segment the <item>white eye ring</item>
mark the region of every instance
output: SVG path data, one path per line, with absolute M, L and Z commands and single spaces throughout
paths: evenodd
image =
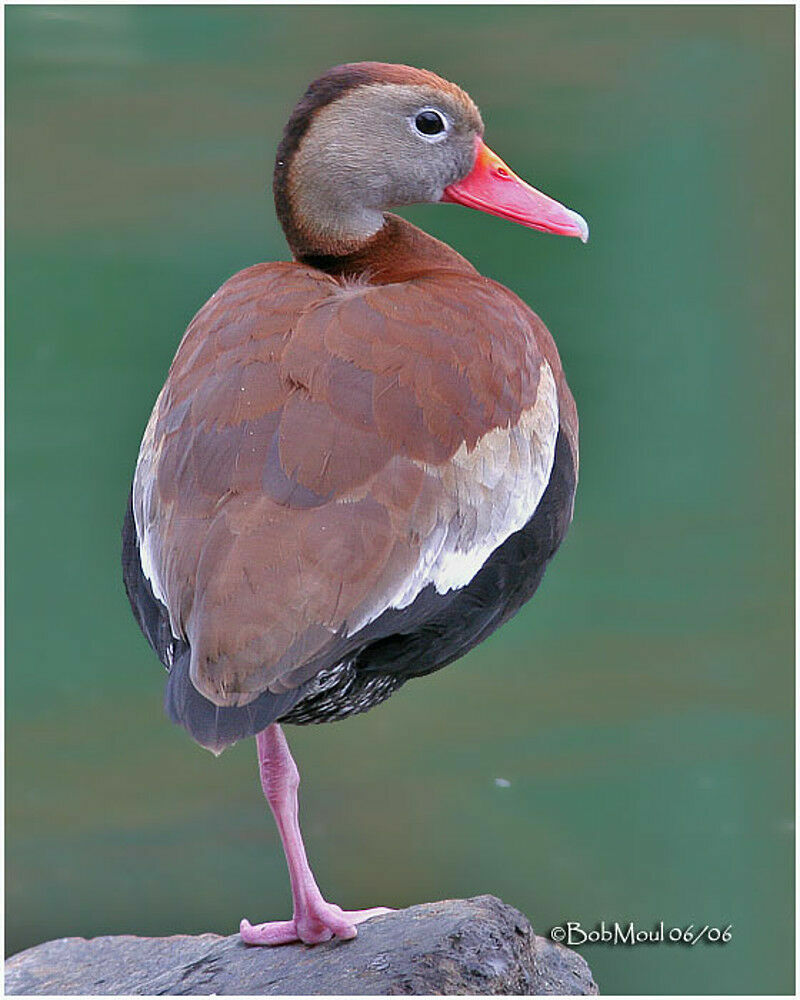
M 445 138 L 449 130 L 449 122 L 447 116 L 436 107 L 423 107 L 417 111 L 410 120 L 411 126 L 416 135 L 428 142 L 437 142 Z M 424 131 L 425 125 L 436 127 L 437 122 L 441 126 L 437 131 L 429 132 Z

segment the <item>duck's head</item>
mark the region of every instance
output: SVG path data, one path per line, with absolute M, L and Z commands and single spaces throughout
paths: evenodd
M 432 73 L 396 64 L 356 63 L 335 67 L 312 83 L 289 119 L 278 151 L 274 179 L 276 207 L 295 256 L 349 253 L 361 246 L 384 226 L 384 212 L 391 207 L 430 202 L 456 202 L 548 232 L 588 239 L 588 227 L 583 218 L 524 182 L 483 142 L 483 123 L 477 107 L 464 91 Z

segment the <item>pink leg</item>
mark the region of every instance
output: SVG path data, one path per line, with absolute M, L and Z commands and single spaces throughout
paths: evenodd
M 256 736 L 262 788 L 275 818 L 284 849 L 290 876 L 294 911 L 292 920 L 251 925 L 247 919 L 241 920 L 240 933 L 244 943 L 256 945 L 277 945 L 297 941 L 312 944 L 324 942 L 335 936 L 344 939 L 354 938 L 357 934 L 356 925 L 376 915 L 389 912 L 385 907 L 356 911 L 346 911 L 324 900 L 309 866 L 298 821 L 298 800 L 299 774 L 280 725 L 273 724 Z

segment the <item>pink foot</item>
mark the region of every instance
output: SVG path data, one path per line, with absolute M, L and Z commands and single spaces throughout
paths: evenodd
M 240 923 L 240 935 L 245 944 L 274 946 L 299 941 L 311 945 L 325 942 L 335 937 L 345 940 L 357 937 L 356 925 L 373 917 L 390 912 L 389 908 L 379 907 L 364 910 L 344 911 L 338 906 L 321 900 L 309 906 L 306 912 L 288 921 L 269 922 L 253 925 L 245 918 Z
M 280 726 L 275 722 L 256 736 L 260 773 L 263 791 L 275 817 L 287 861 L 291 883 L 294 915 L 292 920 L 251 925 L 246 918 L 240 922 L 240 936 L 249 945 L 278 945 L 299 941 L 309 945 L 328 941 L 334 937 L 351 939 L 357 936 L 356 925 L 378 915 L 392 911 L 385 908 L 346 911 L 324 900 L 309 867 L 299 825 L 297 794 L 299 775 Z

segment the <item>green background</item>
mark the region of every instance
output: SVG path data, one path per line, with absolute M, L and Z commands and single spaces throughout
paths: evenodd
M 422 65 L 462 84 L 482 107 L 489 142 L 517 172 L 587 217 L 593 233 L 589 244 L 542 235 L 465 209 L 424 205 L 405 213 L 529 301 L 554 331 L 581 414 L 582 461 L 575 524 L 536 598 L 515 620 L 455 666 L 405 687 L 387 705 L 340 725 L 288 731 L 303 777 L 301 816 L 322 890 L 344 906 L 395 905 L 492 891 L 527 913 L 540 933 L 565 920 L 734 926 L 728 945 L 584 947 L 602 992 L 791 992 L 793 985 L 793 49 L 793 10 L 788 7 L 7 7 L 7 540 L 7 950 L 66 935 L 234 931 L 242 914 L 259 921 L 289 914 L 288 883 L 276 833 L 259 789 L 251 740 L 215 760 L 162 717 L 163 672 L 133 622 L 120 582 L 119 531 L 140 436 L 183 329 L 194 312 L 226 277 L 248 264 L 287 256 L 268 193 L 272 158 L 286 115 L 310 79 L 335 63 L 371 58 Z

